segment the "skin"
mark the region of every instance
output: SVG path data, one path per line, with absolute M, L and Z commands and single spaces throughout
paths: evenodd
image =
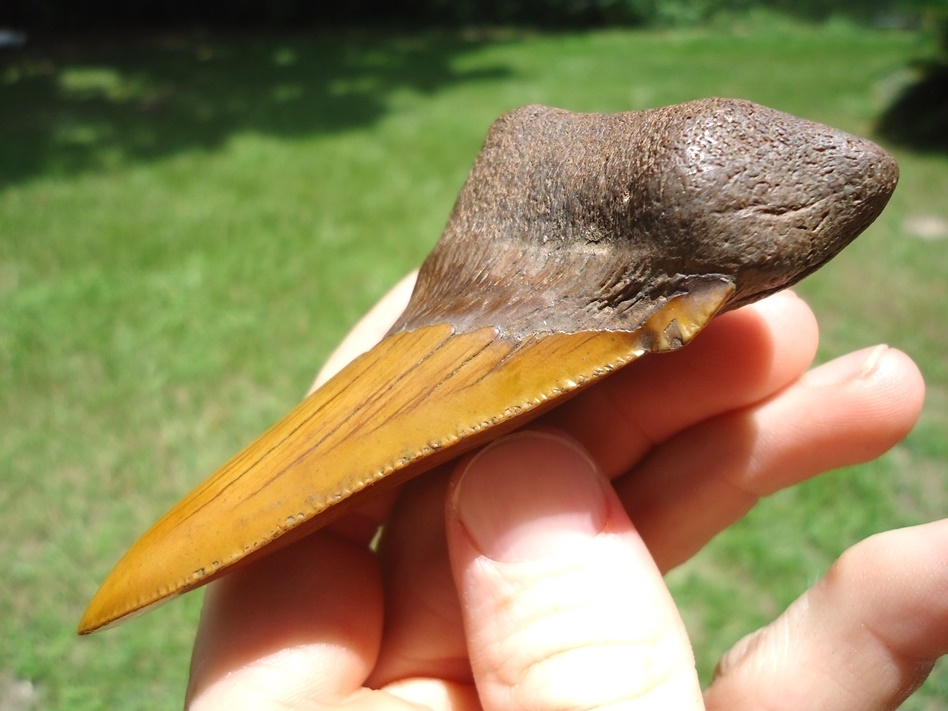
M 775 622 L 739 643 L 721 661 L 718 677 L 702 695 L 695 678 L 691 645 L 660 574 L 687 558 L 764 496 L 834 468 L 874 458 L 903 438 L 919 415 L 925 385 L 907 355 L 883 346 L 857 351 L 809 371 L 818 339 L 815 318 L 804 302 L 786 292 L 720 317 L 686 350 L 642 360 L 521 431 L 413 481 L 334 522 L 327 529 L 209 585 L 194 653 L 187 701 L 189 709 L 320 709 L 474 711 L 552 711 L 566 708 L 693 709 L 894 710 L 948 648 L 948 520 L 881 534 L 857 545 Z M 405 304 L 404 282 L 360 324 L 326 366 L 330 370 L 370 346 Z M 368 546 L 380 522 L 386 527 L 375 552 Z M 666 396 L 671 387 L 691 397 L 673 402 Z

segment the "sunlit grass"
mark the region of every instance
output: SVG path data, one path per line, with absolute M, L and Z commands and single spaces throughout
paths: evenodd
M 434 35 L 252 36 L 178 35 L 28 48 L 0 68 L 0 508 L 0 677 L 33 681 L 39 709 L 179 708 L 199 600 L 194 594 L 114 631 L 79 641 L 72 632 L 86 601 L 124 548 L 166 507 L 294 403 L 328 351 L 363 310 L 431 248 L 490 122 L 504 110 L 533 101 L 598 112 L 643 108 L 710 95 L 740 96 L 865 135 L 897 86 L 917 43 L 911 35 L 838 26 L 818 28 L 750 23 L 719 31 L 603 32 L 551 35 L 504 32 Z M 847 546 L 869 533 L 945 514 L 948 409 L 946 241 L 914 237 L 906 227 L 916 215 L 948 220 L 948 158 L 899 153 L 902 183 L 882 220 L 835 262 L 804 286 L 823 322 L 822 358 L 881 341 L 903 348 L 919 361 L 929 380 L 929 404 L 917 432 L 885 459 L 775 496 L 672 579 L 696 634 L 703 673 L 735 639 L 778 612 Z M 934 709 L 948 698 L 948 681 L 943 671 L 907 709 Z

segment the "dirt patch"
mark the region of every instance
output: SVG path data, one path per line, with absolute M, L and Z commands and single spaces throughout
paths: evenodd
M 17 678 L 9 672 L 0 672 L 0 711 L 28 711 L 38 707 L 38 695 L 36 689 L 31 681 Z
M 934 215 L 927 215 L 918 214 L 907 216 L 903 223 L 903 231 L 909 235 L 927 241 L 934 241 L 948 238 L 948 219 Z

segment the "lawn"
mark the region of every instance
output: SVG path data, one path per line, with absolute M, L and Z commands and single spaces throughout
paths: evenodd
M 14 709 L 179 709 L 201 594 L 190 595 L 115 630 L 79 640 L 73 631 L 85 604 L 120 554 L 167 507 L 294 404 L 331 348 L 363 311 L 432 247 L 490 122 L 503 111 L 532 101 L 594 112 L 640 109 L 711 95 L 739 96 L 862 134 L 871 134 L 875 119 L 910 77 L 907 65 L 925 45 L 915 34 L 832 24 L 822 27 L 747 22 L 710 30 L 541 34 L 511 31 L 451 33 L 214 34 L 66 37 L 0 53 L 0 523 L 0 706 L 18 690 L 26 700 Z M 779 612 L 851 544 L 876 531 L 931 520 L 948 513 L 948 384 L 947 273 L 948 156 L 915 154 L 893 147 L 902 167 L 902 183 L 880 221 L 838 259 L 799 289 L 812 301 L 823 326 L 822 359 L 881 341 L 903 348 L 919 362 L 930 386 L 924 417 L 909 439 L 876 463 L 832 474 L 772 498 L 669 578 L 696 640 L 703 675 L 736 639 Z M 942 709 L 948 701 L 948 675 L 944 665 L 905 709 Z

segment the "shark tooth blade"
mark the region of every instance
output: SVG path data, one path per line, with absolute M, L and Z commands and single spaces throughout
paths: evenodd
M 640 331 L 557 333 L 536 335 L 517 341 L 503 339 L 492 326 L 459 334 L 447 323 L 392 335 L 357 359 L 196 488 L 145 533 L 116 566 L 92 600 L 78 627 L 81 634 L 101 629 L 205 583 L 277 542 L 284 544 L 316 530 L 385 486 L 395 485 L 521 425 L 559 401 L 654 348 L 655 336 L 687 310 L 680 297 L 651 317 Z M 700 320 L 711 318 L 704 301 Z

